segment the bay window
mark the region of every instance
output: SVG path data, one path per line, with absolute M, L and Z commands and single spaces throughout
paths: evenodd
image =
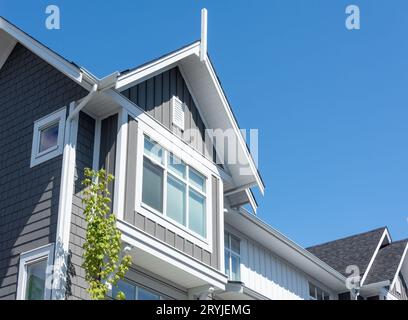
M 207 220 L 206 213 L 207 201 L 206 186 L 207 178 L 198 171 L 164 148 L 154 140 L 145 135 L 144 140 L 143 162 L 142 185 L 142 206 L 169 219 L 177 224 L 187 228 L 194 233 L 205 239 L 207 234 L 206 225 Z
M 226 231 L 224 238 L 224 243 L 225 257 L 224 255 L 225 263 L 225 272 L 229 279 L 233 281 L 240 281 L 240 239 L 231 234 Z

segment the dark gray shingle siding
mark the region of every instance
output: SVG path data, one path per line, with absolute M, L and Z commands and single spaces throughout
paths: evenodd
M 19 257 L 21 253 L 55 241 L 62 157 L 57 157 L 30 169 L 31 147 L 34 121 L 84 96 L 87 92 L 61 73 L 18 43 L 0 71 L 0 228 L 0 299 L 15 299 L 17 284 Z

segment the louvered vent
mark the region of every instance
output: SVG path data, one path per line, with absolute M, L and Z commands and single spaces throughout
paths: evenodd
M 172 102 L 172 120 L 173 124 L 182 130 L 184 130 L 185 125 L 184 122 L 185 117 L 184 116 L 184 108 L 183 104 L 181 100 L 174 96 L 173 95 Z

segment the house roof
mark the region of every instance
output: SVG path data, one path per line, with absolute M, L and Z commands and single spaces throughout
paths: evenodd
M 88 90 L 92 89 L 96 84 L 98 91 L 116 88 L 123 91 L 123 83 L 131 84 L 136 80 L 140 80 L 141 73 L 146 77 L 151 77 L 163 67 L 173 63 L 183 64 L 185 68 L 189 70 L 191 86 L 196 88 L 195 92 L 207 113 L 208 121 L 212 122 L 214 127 L 222 129 L 230 128 L 234 130 L 238 143 L 238 159 L 245 159 L 245 165 L 237 164 L 232 166 L 231 173 L 240 181 L 235 181 L 238 186 L 247 186 L 248 189 L 254 186 L 258 186 L 262 194 L 264 190 L 264 184 L 254 161 L 242 136 L 235 118 L 208 55 L 204 61 L 199 61 L 198 57 L 200 52 L 201 42 L 197 41 L 193 43 L 133 69 L 120 73 L 116 72 L 102 79 L 97 78 L 85 69 L 69 61 L 36 40 L 12 24 L 2 17 L 0 19 L 0 68 L 18 41 L 41 58 Z M 250 174 L 240 174 L 244 166 L 248 166 Z
M 385 280 L 389 280 L 392 282 L 398 270 L 401 260 L 406 249 L 408 243 L 408 239 L 405 239 L 386 245 L 380 249 L 369 271 L 366 279 L 365 284 L 377 283 Z
M 379 244 L 379 243 L 387 229 L 385 226 L 374 230 L 359 234 L 336 240 L 307 248 L 307 250 L 325 262 L 339 272 L 345 276 L 349 276 L 346 272 L 347 266 L 352 265 L 358 266 L 360 270 L 360 274 L 364 274 L 366 271 Z

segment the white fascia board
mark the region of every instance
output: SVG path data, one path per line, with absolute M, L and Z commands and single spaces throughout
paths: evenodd
M 246 223 L 251 223 L 265 231 L 277 239 L 285 245 L 296 253 L 300 255 L 305 258 L 311 262 L 322 271 L 329 273 L 333 277 L 340 283 L 343 283 L 345 288 L 345 284 L 346 278 L 342 274 L 337 271 L 308 251 L 276 230 L 256 216 L 247 212 L 244 208 L 239 208 L 241 209 L 233 214 L 238 214 L 246 220 Z M 247 237 L 251 236 L 246 232 Z M 260 244 L 265 245 L 265 242 Z M 302 270 L 301 265 L 300 268 Z
M 390 242 L 391 239 L 387 229 L 386 227 L 378 243 L 375 251 L 374 252 L 373 256 L 372 256 L 368 265 L 362 278 L 361 279 L 360 286 L 363 286 L 364 282 L 366 279 L 378 253 L 380 249 L 385 238 L 386 236 L 389 242 Z
M 0 29 L 4 30 L 7 33 L 35 54 L 57 69 L 76 82 L 85 88 L 85 89 L 90 90 L 93 84 L 83 81 L 83 75 L 80 69 L 43 45 L 4 19 L 0 17 Z
M 198 41 L 188 46 L 145 65 L 132 71 L 122 74 L 124 75 L 119 76 L 116 85 L 116 90 L 122 91 L 137 83 L 142 81 L 148 77 L 151 77 L 158 73 L 163 72 L 167 68 L 171 67 L 181 60 L 193 54 L 198 56 L 200 49 L 200 42 Z
M 212 80 L 215 85 L 218 94 L 221 100 L 223 105 L 229 121 L 232 125 L 232 127 L 237 135 L 239 144 L 248 160 L 248 163 L 254 176 L 256 180 L 257 185 L 262 195 L 264 194 L 265 186 L 260 176 L 253 159 L 242 136 L 241 132 L 234 116 L 232 112 L 231 106 L 229 104 L 223 89 L 219 81 L 214 68 L 208 56 L 204 62 L 208 70 Z
M 196 277 L 201 279 L 214 286 L 218 289 L 224 290 L 227 282 L 227 276 L 215 269 L 177 250 L 147 234 L 130 224 L 122 220 L 118 220 L 117 225 L 122 234 L 122 240 L 128 244 L 155 256 L 160 259 L 175 266 L 180 269 L 191 274 Z
M 395 275 L 390 286 L 390 290 L 392 290 L 395 285 L 395 284 L 397 280 L 401 269 L 405 259 L 407 257 L 408 243 L 407 244 L 405 248 L 399 264 Z
M 11 53 L 15 46 L 17 42 L 15 39 L 8 34 L 4 32 L 0 32 L 0 69 L 1 69 Z

